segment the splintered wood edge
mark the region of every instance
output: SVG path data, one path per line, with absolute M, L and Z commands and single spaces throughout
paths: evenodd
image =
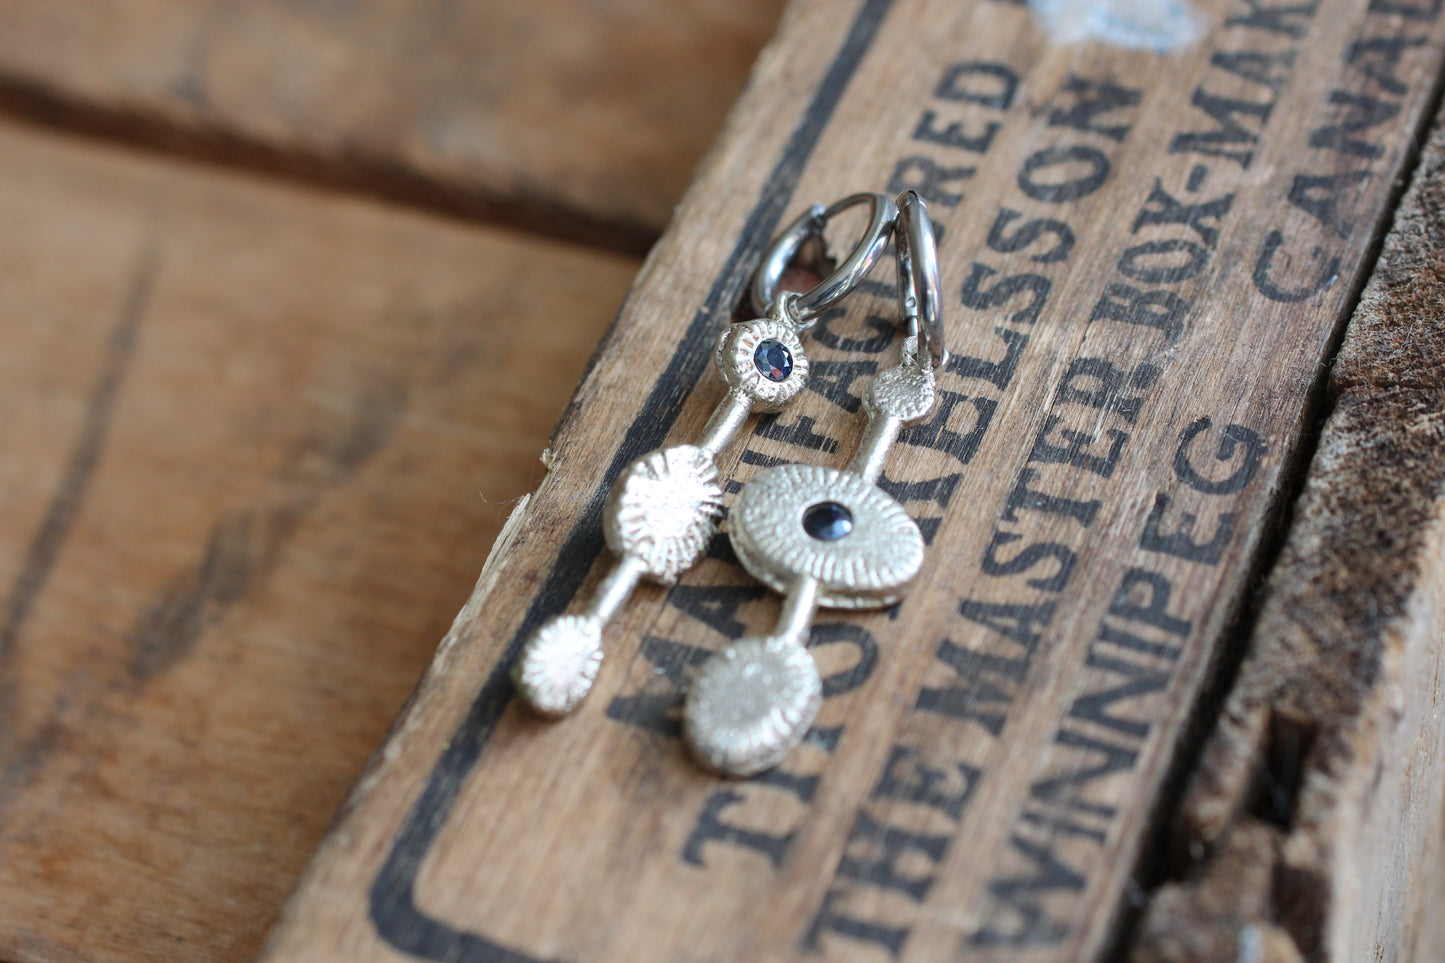
M 1445 653 L 1445 419 L 1445 310 L 1445 120 L 1441 115 L 1342 345 L 1329 381 L 1331 408 L 1279 559 L 1270 575 L 1242 667 L 1188 786 L 1176 829 L 1181 882 L 1165 884 L 1151 901 L 1132 951 L 1133 963 L 1228 957 L 1249 941 L 1266 961 L 1372 959 L 1377 947 L 1399 947 L 1403 959 L 1440 959 L 1438 905 L 1442 882 L 1442 772 L 1445 719 L 1438 710 Z
M 440 643 L 424 675 L 396 716 L 384 737 L 363 768 L 345 802 L 333 817 L 331 829 L 323 846 L 349 847 L 354 841 L 346 836 L 344 828 L 355 806 L 369 795 L 385 766 L 397 753 L 402 733 L 419 725 L 424 717 L 428 696 L 450 669 L 457 649 L 470 626 L 480 618 L 491 594 L 498 587 L 502 568 L 499 563 L 508 553 L 525 527 L 528 507 L 533 495 L 529 493 L 520 497 L 510 512 L 488 554 L 473 590 Z M 278 934 L 284 930 L 297 905 L 293 899 L 287 903 L 274 924 L 262 957 L 268 953 Z M 320 860 L 313 858 L 297 882 L 296 891 L 303 891 L 318 883 L 323 867 Z M 550 448 L 541 459 L 546 466 L 550 459 Z
M 502 567 L 498 561 L 505 557 L 524 528 L 532 493 L 520 497 L 508 516 L 487 556 L 475 586 L 441 642 L 425 674 L 401 710 L 385 738 L 361 774 L 345 808 L 338 813 L 336 820 L 339 825 L 350 810 L 350 801 L 367 795 L 383 763 L 396 751 L 396 737 L 407 722 L 418 722 L 422 713 L 412 711 L 421 707 L 436 681 L 451 671 L 458 646 L 469 628 L 480 619 L 493 591 L 498 588 Z M 544 452 L 543 462 L 548 461 Z

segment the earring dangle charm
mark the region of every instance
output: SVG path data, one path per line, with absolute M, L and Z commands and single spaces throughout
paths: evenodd
M 935 241 L 924 203 L 911 190 L 900 195 L 895 247 L 898 256 L 900 313 L 908 329 L 898 364 L 879 372 L 866 387 L 862 402 L 868 419 L 857 451 L 844 470 L 795 463 L 762 471 L 745 485 L 729 513 L 728 534 L 738 559 L 749 573 L 784 596 L 781 616 L 772 635 L 742 639 L 707 661 L 688 691 L 684 709 L 684 738 L 703 765 L 727 775 L 748 776 L 775 766 L 804 738 L 822 703 L 822 679 L 805 644 L 817 608 L 868 609 L 888 606 L 902 597 L 921 569 L 925 550 L 921 531 L 899 502 L 876 486 L 890 449 L 903 426 L 928 418 L 936 404 L 934 370 L 946 357 L 939 314 Z
M 809 364 L 800 336 L 818 316 L 854 289 L 880 257 L 895 226 L 898 211 L 893 200 L 881 194 L 857 194 L 825 207 L 817 204 L 792 222 L 771 245 L 753 279 L 750 298 L 763 317 L 729 326 L 717 339 L 713 362 L 728 389 L 694 443 L 654 450 L 628 465 L 612 487 L 603 512 L 604 538 L 617 559 L 581 613 L 553 617 L 529 639 L 511 671 L 515 687 L 529 704 L 543 715 L 560 716 L 573 710 L 590 691 L 602 663 L 602 630 L 643 578 L 670 586 L 705 553 L 724 511 L 716 461 L 754 413 L 783 411 L 807 385 Z M 779 290 L 784 269 L 809 239 L 820 238 L 829 221 L 844 210 L 863 204 L 870 205 L 870 224 L 847 258 L 823 281 L 805 294 Z

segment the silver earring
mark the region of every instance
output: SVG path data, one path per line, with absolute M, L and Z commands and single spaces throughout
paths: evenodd
M 947 359 L 942 333 L 935 240 L 924 202 L 909 190 L 899 196 L 895 247 L 898 265 L 900 314 L 908 329 L 898 364 L 876 374 L 862 397 L 868 420 L 858 449 L 845 470 L 802 464 L 781 465 L 758 473 L 739 493 L 728 516 L 728 535 L 739 561 L 750 574 L 784 596 L 781 615 L 772 635 L 741 639 L 708 661 L 689 688 L 684 707 L 684 739 L 704 766 L 728 775 L 748 776 L 776 766 L 805 736 L 821 705 L 822 685 L 817 666 L 805 647 L 816 608 L 871 609 L 890 605 L 902 597 L 921 569 L 925 551 L 922 533 L 902 505 L 876 485 L 889 451 L 903 426 L 928 418 L 936 404 L 934 370 Z
M 529 639 L 511 671 L 515 687 L 534 710 L 557 717 L 574 709 L 588 693 L 602 664 L 602 630 L 643 578 L 670 586 L 705 553 L 724 511 L 716 460 L 754 413 L 783 411 L 807 386 L 809 364 L 800 337 L 816 318 L 852 291 L 876 264 L 895 228 L 898 212 L 893 200 L 882 194 L 852 194 L 828 207 L 815 205 L 791 223 L 771 245 L 753 279 L 750 298 L 763 317 L 729 326 L 717 340 L 714 365 L 728 388 L 695 443 L 652 451 L 627 467 L 610 490 L 603 521 L 607 544 L 618 559 L 581 613 L 552 618 Z M 805 294 L 779 290 L 784 270 L 807 241 L 820 237 L 829 221 L 843 211 L 862 204 L 870 206 L 869 225 L 847 258 L 823 281 Z

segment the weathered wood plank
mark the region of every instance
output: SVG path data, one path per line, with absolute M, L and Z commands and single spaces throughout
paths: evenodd
M 357 772 L 414 683 L 512 503 L 543 471 L 534 459 L 636 267 L 635 262 L 456 224 L 0 125 L 0 411 L 0 877 L 0 958 L 12 963 L 250 959 Z
M 1253 581 L 1329 357 L 1439 77 L 1445 24 L 1434 4 L 1356 0 L 1280 5 L 1231 0 L 1203 3 L 1203 38 L 1171 54 L 1052 44 L 1019 4 L 871 0 L 797 4 L 639 282 L 555 439 L 552 469 L 493 557 L 412 703 L 308 872 L 264 959 L 607 960 L 839 959 L 1097 961 L 1115 948 L 1160 804 Z M 721 390 L 706 374 L 712 335 L 732 311 L 760 249 L 785 213 L 861 188 L 919 186 L 946 229 L 940 253 L 956 360 L 940 381 L 946 403 L 932 425 L 910 431 L 886 478 L 932 538 L 925 581 L 894 613 L 827 619 L 812 640 L 831 686 L 814 739 L 772 775 L 736 784 L 702 774 L 677 745 L 675 707 L 691 665 L 776 612 L 720 550 L 670 592 L 641 593 L 617 624 L 598 686 L 577 714 L 558 724 L 537 721 L 512 701 L 505 669 L 529 631 L 599 577 L 599 512 L 609 476 L 663 438 L 693 438 Z M 817 335 L 812 351 L 827 371 L 805 404 L 757 430 L 723 467 L 740 481 L 771 459 L 843 462 L 858 434 L 852 399 L 886 346 L 871 318 L 894 310 L 882 285 Z
M 480 0 L 435 4 L 396 0 L 337 3 L 284 0 L 139 3 L 60 0 L 41 4 L 0 4 L 0 102 L 25 113 L 250 166 L 298 172 L 488 219 L 523 223 L 531 230 L 643 252 L 661 230 L 737 92 L 758 49 L 775 29 L 781 0 L 662 0 L 511 2 Z
M 1438 124 L 1329 376 L 1330 413 L 1278 565 L 1271 574 L 1244 664 L 1186 795 L 1175 841 L 1181 857 L 1175 879 L 1154 895 L 1132 954 L 1137 962 L 1215 959 L 1252 938 L 1278 947 L 1262 960 L 1441 960 L 1440 914 L 1445 846 L 1445 721 L 1440 712 L 1445 674 L 1445 425 L 1445 128 Z M 1244 888 L 1230 865 L 1244 858 L 1257 882 Z

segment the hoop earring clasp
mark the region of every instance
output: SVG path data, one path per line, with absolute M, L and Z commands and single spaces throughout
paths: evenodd
M 826 225 L 843 211 L 862 204 L 869 204 L 870 222 L 850 253 L 829 276 L 810 290 L 787 299 L 786 309 L 796 327 L 801 330 L 853 290 L 871 270 L 883 252 L 898 220 L 899 209 L 893 200 L 881 193 L 859 193 L 844 198 L 827 207 L 816 203 L 788 225 L 769 248 L 754 275 L 751 290 L 753 308 L 759 315 L 770 314 L 790 292 L 779 292 L 778 288 L 788 264 L 808 240 L 822 237 Z
M 920 362 L 925 351 L 934 370 L 943 365 L 948 359 L 940 310 L 940 284 L 935 235 L 925 204 L 916 192 L 909 190 L 899 193 L 897 205 L 899 211 L 895 241 L 900 319 L 908 325 L 907 334 L 919 338 Z

